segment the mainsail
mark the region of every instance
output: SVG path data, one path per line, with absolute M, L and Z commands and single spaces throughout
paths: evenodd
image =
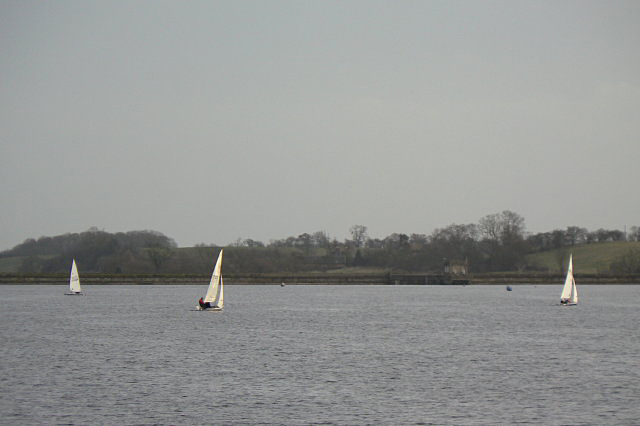
M 207 303 L 208 302 L 214 307 L 222 308 L 224 303 L 223 286 L 223 281 L 221 275 L 221 266 L 223 255 L 223 250 L 221 249 L 215 265 L 207 292 L 203 302 Z
M 578 304 L 578 297 L 577 290 L 573 273 L 572 253 L 570 257 L 568 269 L 566 277 L 565 282 L 561 296 L 561 303 Z
M 75 261 L 75 258 L 72 263 L 71 271 L 70 276 L 70 281 L 69 286 L 70 292 L 75 293 L 80 293 L 81 291 L 81 287 L 78 273 Z

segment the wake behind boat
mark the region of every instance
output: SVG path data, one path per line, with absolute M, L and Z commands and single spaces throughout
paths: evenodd
M 214 268 L 208 289 L 205 298 L 201 298 L 198 302 L 197 310 L 222 311 L 224 306 L 224 297 L 223 280 L 221 276 L 221 265 L 223 254 L 222 248 L 221 250 Z
M 575 280 L 573 274 L 573 270 L 572 255 L 571 253 L 570 257 L 568 269 L 566 277 L 565 282 L 561 296 L 561 304 L 563 305 L 570 306 L 577 305 L 578 301 L 578 297 L 576 285 Z
M 83 295 L 81 288 L 79 276 L 76 265 L 75 259 L 73 259 L 70 276 L 69 291 L 68 293 L 65 293 L 65 295 Z

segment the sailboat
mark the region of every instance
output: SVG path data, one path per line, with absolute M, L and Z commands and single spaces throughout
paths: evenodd
M 196 309 L 199 310 L 222 311 L 224 306 L 224 283 L 221 274 L 221 266 L 223 254 L 223 250 L 221 249 L 214 268 L 208 289 L 205 297 L 203 303 L 199 303 Z
M 73 259 L 70 276 L 69 285 L 69 292 L 64 295 L 83 295 L 81 288 L 80 281 L 75 261 L 75 259 Z
M 573 270 L 572 255 L 571 253 L 570 257 L 568 269 L 564 285 L 561 296 L 561 305 L 577 305 L 578 301 L 578 297 L 576 285 L 575 280 L 573 274 Z

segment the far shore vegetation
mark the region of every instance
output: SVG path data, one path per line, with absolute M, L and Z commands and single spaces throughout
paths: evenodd
M 239 240 L 225 248 L 224 273 L 290 273 L 301 272 L 346 273 L 379 273 L 383 272 L 424 273 L 441 272 L 445 264 L 453 274 L 506 272 L 563 274 L 569 254 L 573 253 L 575 271 L 592 274 L 640 274 L 640 227 L 631 225 L 628 232 L 600 229 L 593 231 L 577 226 L 535 234 L 527 233 L 523 217 L 511 210 L 482 217 L 476 224 L 454 224 L 435 230 L 430 235 L 394 233 L 382 239 L 368 237 L 367 226 L 355 225 L 350 228 L 350 238 L 340 242 L 321 230 L 266 243 L 250 239 Z M 201 243 L 193 247 L 178 247 L 173 239 L 157 231 L 136 231 L 112 233 L 93 228 L 84 232 L 29 239 L 9 250 L 0 252 L 0 273 L 68 273 L 73 258 L 84 273 L 125 274 L 209 274 L 221 245 Z

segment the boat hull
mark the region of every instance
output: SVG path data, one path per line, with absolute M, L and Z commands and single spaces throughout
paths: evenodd
M 223 310 L 224 309 L 219 307 L 205 308 L 200 307 L 202 306 L 198 306 L 197 305 L 196 310 L 201 311 L 206 311 L 219 312 Z

